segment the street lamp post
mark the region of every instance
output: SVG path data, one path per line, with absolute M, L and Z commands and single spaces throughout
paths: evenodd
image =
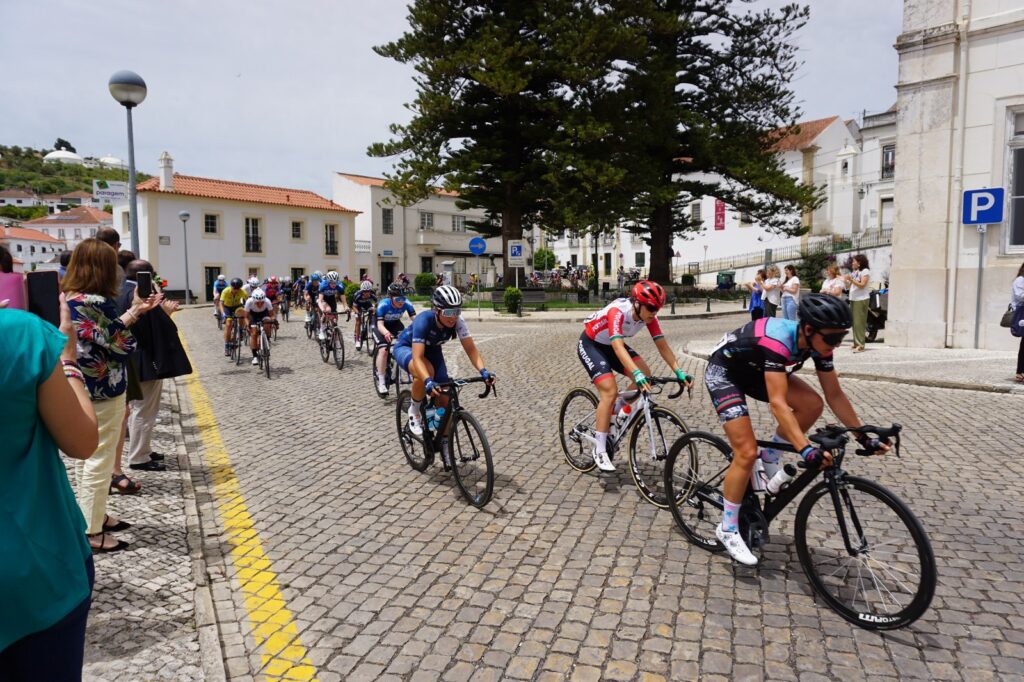
M 129 209 L 132 250 L 138 258 L 142 258 L 139 241 L 136 190 L 136 175 L 134 157 L 134 149 L 132 119 L 132 109 L 143 102 L 147 94 L 146 84 L 140 76 L 130 71 L 119 71 L 112 75 L 108 83 L 108 89 L 115 100 L 126 108 L 127 114 L 128 145 L 129 153 Z
M 184 252 L 185 274 L 185 299 L 186 305 L 190 304 L 190 295 L 189 274 L 187 244 L 187 222 L 190 217 L 190 213 L 186 210 L 181 210 L 178 215 L 183 225 L 183 242 Z

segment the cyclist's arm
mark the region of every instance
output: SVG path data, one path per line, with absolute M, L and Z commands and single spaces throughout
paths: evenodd
M 657 349 L 662 358 L 669 367 L 673 373 L 679 368 L 678 361 L 670 346 L 663 336 L 659 336 L 655 338 L 654 342 Z
M 835 371 L 818 371 L 817 376 L 823 391 L 826 402 L 832 411 L 842 424 L 849 428 L 861 426 L 862 424 L 851 403 L 840 385 L 838 376 Z
M 479 371 L 485 368 L 484 362 L 480 353 L 472 337 L 467 337 L 460 340 L 462 345 L 462 346 L 473 366 Z
M 626 349 L 626 345 L 622 337 L 612 337 L 610 344 L 616 356 L 622 364 L 625 370 L 626 375 L 629 376 L 639 368 L 634 362 Z
M 788 388 L 788 376 L 785 372 L 765 371 L 764 376 L 770 408 L 779 427 L 778 429 L 782 436 L 799 451 L 810 443 L 800 426 L 787 400 Z

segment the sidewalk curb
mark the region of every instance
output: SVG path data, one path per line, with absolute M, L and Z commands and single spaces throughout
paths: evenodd
M 1024 395 L 1024 390 L 1009 386 L 997 386 L 981 384 L 966 384 L 939 380 L 896 377 L 859 372 L 847 372 L 843 371 L 838 374 L 843 378 L 937 388 L 1017 395 Z M 691 350 L 688 344 L 684 349 L 684 354 L 708 362 L 709 353 Z M 814 370 L 806 368 L 799 371 L 804 374 L 812 374 Z
M 174 390 L 170 391 L 172 412 L 176 428 L 175 435 L 176 451 L 185 507 L 186 525 L 186 536 L 196 589 L 194 597 L 195 618 L 200 647 L 201 664 L 206 682 L 223 682 L 227 679 L 217 617 L 210 587 L 202 539 L 202 525 L 193 484 L 191 465 L 186 444 L 179 391 L 181 387 L 175 378 L 173 382 Z
M 575 317 L 530 319 L 531 315 L 527 313 L 522 318 L 515 315 L 505 314 L 495 317 L 478 318 L 473 315 L 473 309 L 464 307 L 463 316 L 467 322 L 475 323 L 498 322 L 538 322 L 579 323 L 585 321 L 589 315 Z M 739 310 L 732 311 L 703 312 L 688 314 L 658 314 L 658 321 L 667 321 L 691 319 L 709 319 L 730 316 L 738 314 L 749 314 L 747 310 Z M 591 312 L 598 312 L 598 308 Z

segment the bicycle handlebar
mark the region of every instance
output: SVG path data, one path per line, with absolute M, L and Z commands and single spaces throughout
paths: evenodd
M 477 397 L 482 399 L 493 393 L 494 397 L 497 398 L 497 393 L 496 388 L 493 383 L 481 377 L 475 377 L 467 379 L 455 379 L 444 382 L 435 382 L 436 386 L 441 389 L 452 388 L 460 388 L 471 383 L 476 383 L 485 382 L 487 385 L 484 392 Z
M 679 389 L 668 396 L 669 399 L 675 399 L 681 396 L 684 390 L 688 390 L 689 394 L 692 400 L 692 380 L 688 388 L 675 376 L 669 377 L 647 377 L 648 381 L 652 386 L 656 385 L 679 384 Z
M 894 451 L 898 458 L 900 454 L 900 433 L 903 427 L 897 422 L 888 427 L 880 427 L 872 425 L 863 425 L 859 427 L 841 427 L 837 425 L 828 425 L 817 430 L 809 439 L 829 451 L 842 447 L 850 440 L 846 434 L 852 433 L 867 436 L 872 436 L 879 441 L 879 444 L 888 443 L 889 439 L 894 439 Z M 868 443 L 866 447 L 855 450 L 855 454 L 862 456 L 871 456 L 880 449 Z

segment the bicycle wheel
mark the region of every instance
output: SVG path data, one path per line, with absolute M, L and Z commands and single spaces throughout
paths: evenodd
M 922 525 L 906 504 L 884 487 L 870 480 L 846 475 L 838 484 L 837 499 L 832 496 L 827 482 L 818 483 L 805 496 L 796 512 L 794 537 L 800 562 L 815 592 L 838 614 L 855 625 L 870 630 L 889 630 L 905 627 L 919 618 L 927 609 L 933 597 L 937 580 L 934 553 Z M 844 530 L 849 539 L 849 550 L 844 539 Z
M 236 319 L 235 324 L 235 336 L 234 357 L 236 366 L 240 364 L 242 355 L 242 348 L 246 341 L 247 341 L 241 332 L 241 324 Z
M 330 342 L 329 343 L 331 336 L 321 340 L 317 335 L 317 340 L 322 361 L 327 364 L 330 360 L 332 348 Z
M 305 328 L 308 339 L 312 339 L 314 327 L 312 317 L 309 322 L 305 322 Z
M 666 503 L 680 529 L 690 542 L 708 551 L 717 552 L 724 550 L 724 546 L 716 540 L 715 529 L 720 520 L 723 505 L 721 489 L 725 473 L 731 463 L 732 453 L 730 446 L 721 438 L 711 433 L 696 431 L 689 431 L 675 442 L 669 451 L 664 468 L 664 491 Z
M 374 355 L 374 349 L 375 347 L 374 338 L 370 329 L 370 316 L 366 315 L 363 323 L 361 327 L 361 333 L 364 339 L 364 342 L 367 354 L 371 357 Z
M 263 369 L 267 378 L 270 379 L 270 343 L 265 332 L 261 332 L 261 352 Z
M 474 416 L 465 410 L 459 410 L 452 418 L 452 422 L 449 432 L 448 444 L 450 461 L 457 485 L 465 498 L 473 507 L 482 508 L 491 499 L 494 483 L 494 471 L 491 450 L 484 431 Z
M 218 330 L 223 330 L 224 323 L 223 316 L 219 313 L 215 313 L 215 315 L 217 322 Z
M 396 425 L 400 442 L 404 455 L 412 468 L 417 471 L 422 472 L 430 465 L 432 458 L 427 454 L 422 436 L 417 436 L 408 429 L 408 412 L 411 402 L 411 391 L 405 390 L 400 393 L 396 402 Z
M 667 508 L 668 504 L 664 486 L 664 465 L 669 451 L 674 443 L 688 431 L 687 427 L 683 419 L 668 409 L 656 406 L 650 410 L 651 420 L 651 429 L 644 414 L 640 414 L 634 421 L 629 435 L 628 452 L 630 473 L 639 492 L 650 503 L 660 508 Z
M 380 399 L 384 400 L 389 397 L 389 392 L 381 393 L 377 390 L 379 383 L 383 380 L 387 386 L 387 378 L 381 376 L 377 369 L 378 361 L 380 357 L 379 353 L 387 353 L 387 345 L 380 344 L 375 346 L 374 352 L 372 356 L 371 366 L 373 386 L 373 389 Z M 386 371 L 388 366 L 386 363 Z
M 561 446 L 567 462 L 575 469 L 581 472 L 589 472 L 596 467 L 592 454 L 593 444 L 588 438 L 592 438 L 595 430 L 595 415 L 598 399 L 589 389 L 576 388 L 569 391 L 563 399 L 559 413 L 559 431 Z
M 340 329 L 334 328 L 331 340 L 332 351 L 334 356 L 334 361 L 336 366 L 339 370 L 343 368 L 345 360 L 345 350 L 344 343 Z

